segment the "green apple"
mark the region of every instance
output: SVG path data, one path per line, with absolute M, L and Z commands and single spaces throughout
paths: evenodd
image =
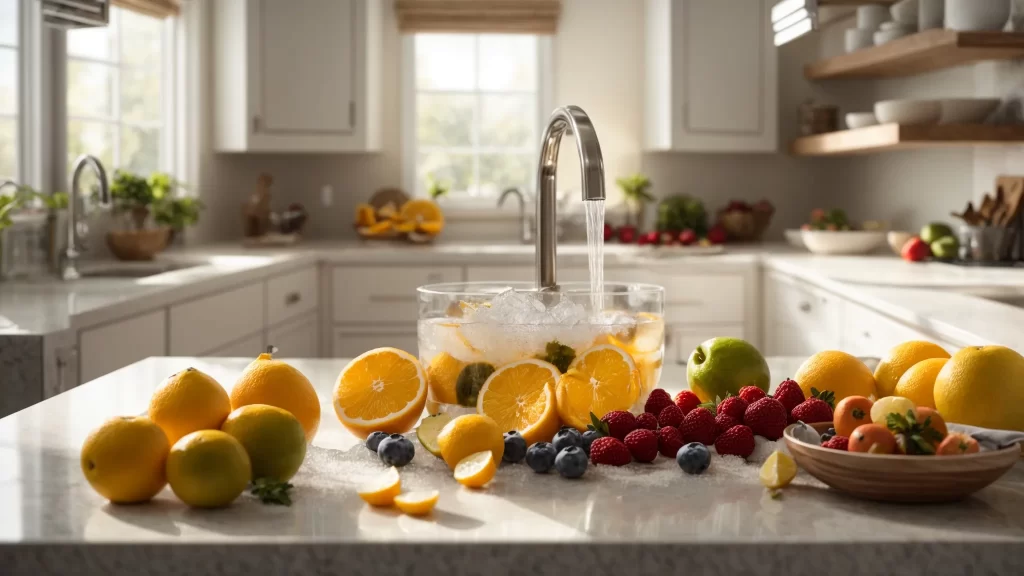
M 954 232 L 949 225 L 942 223 L 930 223 L 922 228 L 919 237 L 926 243 L 931 244 L 941 238 L 954 236 Z
M 945 236 L 934 241 L 930 245 L 933 257 L 943 260 L 951 260 L 957 258 L 959 249 L 959 241 L 953 236 Z
M 705 341 L 694 350 L 687 363 L 687 377 L 690 388 L 704 403 L 731 395 L 737 395 L 740 388 L 747 386 L 756 386 L 767 393 L 770 385 L 770 375 L 768 366 L 763 356 L 753 345 L 741 339 L 728 337 L 720 337 Z

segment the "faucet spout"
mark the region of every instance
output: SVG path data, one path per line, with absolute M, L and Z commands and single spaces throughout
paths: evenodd
M 78 206 L 81 195 L 80 184 L 80 179 L 86 168 L 90 168 L 96 173 L 99 189 L 99 203 L 101 207 L 107 207 L 112 203 L 105 169 L 96 157 L 89 155 L 82 155 L 76 159 L 72 176 L 70 196 L 68 203 L 68 214 L 67 247 L 62 275 L 63 280 L 75 280 L 81 277 L 77 268 L 77 264 L 82 248 L 79 244 L 78 232 L 79 222 Z
M 557 286 L 556 262 L 557 258 L 556 198 L 557 166 L 560 145 L 563 135 L 570 134 L 574 136 L 581 169 L 582 201 L 601 201 L 605 200 L 603 157 L 596 131 L 587 114 L 578 106 L 567 106 L 556 109 L 550 117 L 542 139 L 538 172 L 536 258 L 538 289 L 550 289 Z

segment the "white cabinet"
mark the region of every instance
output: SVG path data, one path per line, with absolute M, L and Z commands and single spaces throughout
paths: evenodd
M 842 331 L 840 339 L 841 349 L 857 356 L 882 357 L 893 347 L 901 343 L 912 340 L 921 340 L 934 342 L 951 352 L 959 350 L 960 346 L 937 339 L 923 332 L 881 314 L 849 301 L 842 301 Z
M 424 285 L 462 281 L 463 271 L 459 266 L 422 266 L 388 267 L 347 266 L 334 268 L 332 275 L 332 296 L 333 318 L 336 323 L 403 324 L 410 326 L 417 322 L 419 313 L 417 288 Z
M 171 356 L 191 356 L 208 355 L 226 345 L 264 329 L 265 325 L 264 303 L 264 282 L 254 284 L 172 306 L 169 312 L 169 347 Z
M 379 149 L 381 26 L 381 3 L 377 0 L 220 0 L 212 2 L 214 23 L 215 149 L 226 152 L 355 152 Z
M 79 335 L 79 370 L 80 382 L 87 382 L 132 363 L 153 356 L 163 356 L 167 354 L 167 315 L 165 309 L 157 311 L 82 331 Z
M 778 97 L 777 49 L 773 45 L 769 13 L 772 0 L 646 0 L 646 68 L 645 147 L 649 150 L 670 150 L 694 152 L 773 152 L 777 151 Z
M 333 358 L 353 358 L 372 349 L 380 347 L 395 347 L 418 357 L 418 339 L 414 328 L 412 331 L 396 329 L 365 327 L 361 329 L 345 329 L 339 328 L 334 330 L 331 354 Z
M 295 358 L 316 358 L 320 356 L 319 343 L 319 314 L 315 312 L 297 318 L 291 321 L 267 330 L 266 343 L 277 348 L 276 354 L 280 357 Z
M 216 357 L 231 357 L 254 358 L 261 353 L 266 351 L 266 346 L 263 330 L 257 332 L 230 343 L 203 355 L 205 356 Z
M 840 349 L 841 315 L 841 303 L 837 296 L 802 282 L 777 273 L 767 273 L 765 280 L 764 307 L 766 319 L 766 353 L 770 355 L 808 356 L 822 350 Z
M 267 282 L 267 324 L 273 326 L 317 309 L 319 304 L 318 297 L 318 269 L 315 265 L 295 272 L 271 278 Z

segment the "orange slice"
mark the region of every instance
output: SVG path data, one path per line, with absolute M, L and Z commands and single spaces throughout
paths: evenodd
M 413 516 L 422 516 L 428 514 L 433 510 L 439 499 L 439 491 L 435 490 L 425 491 L 411 492 L 394 497 L 394 503 L 403 513 Z
M 417 227 L 416 223 L 412 221 L 401 220 L 396 222 L 394 228 L 397 232 L 404 233 L 416 232 Z
M 455 480 L 464 486 L 472 488 L 480 488 L 487 484 L 495 475 L 497 468 L 492 451 L 481 451 L 466 457 L 458 462 L 454 470 L 454 476 Z
M 359 228 L 358 231 L 362 236 L 376 236 L 384 234 L 391 231 L 394 225 L 390 220 L 383 220 L 372 225 Z
M 429 221 L 427 222 L 422 222 L 417 225 L 417 231 L 431 235 L 436 235 L 441 233 L 444 227 L 443 221 Z
M 560 422 L 555 400 L 554 387 L 561 375 L 555 366 L 542 360 L 528 359 L 503 366 L 492 374 L 481 387 L 478 397 L 477 411 L 493 419 L 502 431 L 519 431 L 528 445 L 541 441 L 550 441 L 559 428 Z
M 340 372 L 333 394 L 333 405 L 340 422 L 355 435 L 364 438 L 372 432 L 403 433 L 411 429 L 420 417 L 426 401 L 427 385 L 424 371 L 418 360 L 409 353 L 393 348 L 379 348 L 366 352 L 353 360 Z
M 444 219 L 443 214 L 439 206 L 431 200 L 419 198 L 410 200 L 401 207 L 399 214 L 402 220 L 407 221 L 415 222 L 419 224 L 431 222 L 443 223 Z
M 368 204 L 362 203 L 356 205 L 356 218 L 355 223 L 357 227 L 366 227 L 371 226 L 377 223 L 376 213 L 374 207 Z
M 360 497 L 369 504 L 373 506 L 391 506 L 401 491 L 401 483 L 399 473 L 395 467 L 391 467 L 381 475 L 367 482 L 358 488 L 357 492 Z
M 599 418 L 612 411 L 627 410 L 636 402 L 640 392 L 640 375 L 632 358 L 625 350 L 617 346 L 606 344 L 591 348 L 576 358 L 566 373 L 561 376 L 556 387 L 556 397 L 558 413 L 564 423 L 584 432 L 590 421 L 590 413 L 595 414 Z

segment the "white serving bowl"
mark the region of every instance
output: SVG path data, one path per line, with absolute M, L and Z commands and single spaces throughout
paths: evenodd
M 873 41 L 876 46 L 880 46 L 892 41 L 909 35 L 913 33 L 911 30 L 903 28 L 896 28 L 898 29 L 884 30 L 879 30 L 873 34 Z
M 802 237 L 802 230 L 798 229 L 786 229 L 784 232 L 787 242 L 791 245 L 797 248 L 806 248 L 803 242 Z
M 1004 28 L 1010 17 L 1012 0 L 945 0 L 945 24 L 946 28 L 959 31 L 999 31 Z
M 857 7 L 857 28 L 873 31 L 878 30 L 882 23 L 890 20 L 891 16 L 887 7 L 880 4 L 864 4 Z
M 891 14 L 894 21 L 915 27 L 917 26 L 919 17 L 919 9 L 918 0 L 901 0 L 890 7 Z
M 941 110 L 939 124 L 975 124 L 982 123 L 1000 106 L 1001 100 L 996 98 L 967 98 L 963 99 L 940 99 Z
M 877 125 L 878 124 L 878 120 L 873 112 L 856 112 L 845 114 L 845 120 L 846 124 L 849 129 L 854 129 Z
M 901 255 L 903 246 L 915 235 L 911 233 L 903 231 L 891 231 L 887 233 L 886 240 L 889 246 L 896 255 Z
M 853 28 L 845 30 L 845 49 L 848 54 L 874 45 L 873 40 L 874 31 L 860 28 Z
M 825 255 L 849 255 L 870 253 L 886 242 L 886 231 L 830 231 L 802 230 L 802 239 L 805 247 L 813 253 Z
M 877 102 L 874 106 L 874 112 L 879 124 L 894 123 L 908 126 L 915 125 L 926 125 L 938 123 L 941 112 L 940 102 L 936 100 L 921 100 L 903 99 Z

